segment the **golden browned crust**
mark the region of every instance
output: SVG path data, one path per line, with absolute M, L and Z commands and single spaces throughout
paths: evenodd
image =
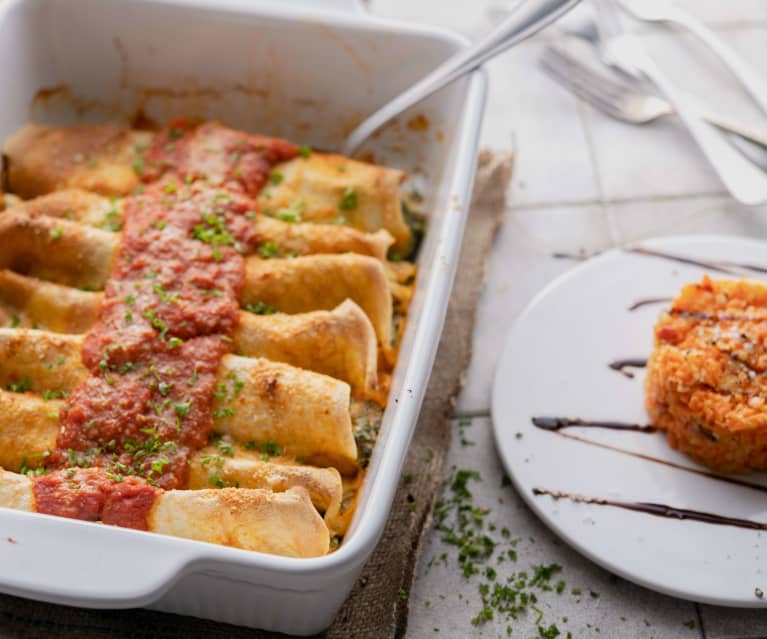
M 8 268 L 20 273 L 73 287 L 94 290 L 103 289 L 119 245 L 119 237 L 112 233 L 64 219 L 32 215 L 22 210 L 13 209 L 0 214 L 0 268 Z
M 115 231 L 120 230 L 122 217 L 122 200 L 117 198 L 109 198 L 81 189 L 67 189 L 57 191 L 18 203 L 11 209 L 21 211 L 32 216 L 42 215 L 55 218 L 62 218 L 105 229 Z
M 333 534 L 344 534 L 345 522 L 338 521 L 343 491 L 341 476 L 335 468 L 323 468 L 297 463 L 289 457 L 273 457 L 226 442 L 226 444 L 208 446 L 197 453 L 190 464 L 189 489 L 201 489 L 216 486 L 269 489 L 275 492 L 283 492 L 294 486 L 300 486 L 306 489 L 315 507 L 325 515 L 325 521 Z
M 30 468 L 35 467 L 42 461 L 44 455 L 54 447 L 59 429 L 59 413 L 63 400 L 52 400 L 44 402 L 37 396 L 32 394 L 0 391 L 0 467 L 15 471 L 25 466 Z
M 38 328 L 57 332 L 74 334 L 87 332 L 96 321 L 101 298 L 101 293 L 80 290 L 67 286 L 55 284 L 39 279 L 21 275 L 4 268 L 0 273 L 0 325 L 27 328 Z
M 68 335 L 38 330 L 0 328 L 0 387 L 4 388 L 25 379 L 24 390 L 36 393 L 48 392 L 64 396 L 72 392 L 88 375 L 88 371 L 81 361 L 81 354 L 83 339 L 81 335 Z
M 264 215 L 258 215 L 254 222 L 258 234 L 265 241 L 275 242 L 284 253 L 292 253 L 297 255 L 345 253 L 354 253 L 371 256 L 384 261 L 387 253 L 394 240 L 388 231 L 381 229 L 373 233 L 364 232 L 348 226 L 307 223 L 287 222 Z
M 233 337 L 235 350 L 238 354 L 288 363 L 297 367 L 316 371 L 347 382 L 351 385 L 356 394 L 364 396 L 373 392 L 377 385 L 377 355 L 375 331 L 368 318 L 356 303 L 348 299 L 331 311 L 315 311 L 293 315 L 282 314 L 262 315 L 244 312 Z
M 10 190 L 25 199 L 45 194 L 58 189 L 80 188 L 108 195 L 130 194 L 140 183 L 131 161 L 152 140 L 152 134 L 110 125 L 86 124 L 67 127 L 52 127 L 29 124 L 6 141 L 3 151 L 8 159 L 7 181 Z
M 295 486 L 282 492 L 260 489 L 178 490 L 158 493 L 146 522 L 150 531 L 252 551 L 270 553 L 293 557 L 314 557 L 326 554 L 329 549 L 330 534 L 326 525 L 312 504 L 309 494 L 303 487 Z M 33 486 L 29 477 L 0 469 L 0 507 L 32 512 L 36 511 Z
M 329 532 L 324 522 L 313 506 L 308 493 L 304 488 L 296 486 L 277 494 L 269 490 L 225 488 L 216 490 L 171 491 L 160 494 L 149 517 L 149 529 L 155 532 L 249 550 L 293 557 L 314 557 L 326 554 L 329 549 Z
M 258 200 L 262 207 L 271 211 L 300 206 L 303 220 L 330 223 L 344 223 L 369 233 L 384 228 L 394 237 L 397 250 L 403 255 L 408 254 L 412 241 L 412 234 L 404 219 L 401 207 L 399 187 L 405 176 L 401 171 L 356 161 L 342 156 L 313 152 L 307 157 L 300 157 L 279 165 L 274 169 L 283 177 L 278 183 L 267 185 L 260 194 Z
M 331 310 L 349 298 L 364 310 L 375 329 L 379 342 L 385 350 L 391 348 L 392 326 L 392 300 L 386 273 L 380 262 L 370 257 L 352 254 L 338 255 L 317 255 L 294 258 L 264 260 L 253 258 L 247 260 L 245 283 L 242 299 L 243 304 L 265 303 L 283 312 L 291 314 L 321 309 Z
M 349 413 L 350 391 L 348 384 L 324 375 L 301 370 L 288 365 L 259 358 L 249 358 L 227 355 L 222 360 L 218 378 L 231 385 L 234 378 L 244 383 L 243 391 L 231 400 L 232 393 L 228 393 L 225 399 L 215 398 L 213 408 L 215 415 L 227 407 L 234 409 L 231 415 L 224 414 L 216 420 L 215 429 L 219 434 L 227 435 L 238 441 L 259 443 L 276 442 L 289 456 L 302 458 L 313 464 L 334 466 L 343 472 L 355 472 L 357 453 Z
M 6 471 L 0 468 L 0 507 L 8 508 L 30 512 L 35 512 L 35 504 L 31 481 L 28 477 L 11 472 Z

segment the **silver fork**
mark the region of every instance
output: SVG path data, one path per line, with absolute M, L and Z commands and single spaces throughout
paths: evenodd
M 680 92 L 678 88 L 666 75 L 662 69 L 646 52 L 640 40 L 624 28 L 620 21 L 617 4 L 612 0 L 591 0 L 597 14 L 597 21 L 602 41 L 602 55 L 607 62 L 620 68 L 629 69 L 646 77 L 675 108 L 680 119 L 732 196 L 741 203 L 749 205 L 767 203 L 767 175 L 737 150 L 714 128 L 703 120 L 701 104 L 693 97 Z
M 542 67 L 550 76 L 596 108 L 615 119 L 633 124 L 647 124 L 655 121 L 662 117 L 674 114 L 675 110 L 668 101 L 658 96 L 643 92 L 634 86 L 596 71 L 556 44 L 545 47 L 539 61 Z M 767 135 L 747 128 L 735 122 L 713 113 L 704 112 L 703 116 L 705 120 L 728 133 L 736 135 L 767 150 Z

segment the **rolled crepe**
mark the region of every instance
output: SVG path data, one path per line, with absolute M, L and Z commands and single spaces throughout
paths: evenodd
M 33 216 L 21 210 L 8 210 L 0 218 L 0 268 L 9 268 L 17 272 L 60 284 L 92 290 L 103 289 L 118 248 L 119 236 L 112 233 L 64 219 L 59 219 L 46 216 Z
M 281 314 L 259 315 L 245 311 L 240 311 L 240 319 L 232 337 L 235 353 L 244 356 L 263 357 L 334 377 L 350 384 L 356 396 L 367 396 L 376 390 L 378 379 L 375 331 L 365 313 L 352 300 L 347 300 L 331 311 L 316 311 L 294 315 Z M 42 336 L 43 331 L 72 334 L 87 332 L 96 321 L 102 293 L 81 291 L 23 276 L 6 270 L 0 272 L 0 310 L 6 310 L 6 321 L 21 328 L 37 327 L 43 330 L 31 336 Z M 29 333 L 24 336 L 22 340 L 30 339 Z M 0 331 L 0 340 L 6 339 Z M 71 343 L 73 335 L 66 337 Z
M 39 396 L 5 391 L 0 391 L 0 467 L 15 470 L 24 466 L 31 468 L 38 466 L 48 452 L 54 448 L 59 429 L 59 412 L 63 403 L 62 399 L 44 402 Z
M 260 357 L 275 361 L 284 362 L 300 368 L 316 371 L 348 382 L 356 394 L 364 395 L 373 391 L 377 384 L 377 359 L 375 331 L 369 319 L 358 305 L 350 300 L 346 300 L 330 311 L 315 311 L 293 315 L 284 314 L 260 315 L 243 312 L 233 337 L 235 352 L 241 355 Z
M 293 557 L 312 557 L 325 555 L 329 549 L 329 532 L 324 522 L 313 506 L 307 490 L 299 486 L 295 486 L 280 494 L 265 489 L 175 490 L 164 492 L 158 491 L 147 517 L 147 529 L 153 532 L 202 541 L 248 550 Z M 0 507 L 33 512 L 37 511 L 32 477 L 0 470 Z
M 219 446 L 211 445 L 199 451 L 191 461 L 188 488 L 193 489 L 210 488 L 212 484 L 231 487 L 268 489 L 274 492 L 283 492 L 294 486 L 300 486 L 306 489 L 315 507 L 325 514 L 325 521 L 333 534 L 343 534 L 339 514 L 343 492 L 341 477 L 336 469 L 297 464 L 289 458 L 273 457 L 267 460 L 262 458 L 262 454 L 246 450 L 239 446 L 226 447 L 226 455 Z
M 304 459 L 311 464 L 334 466 L 344 473 L 353 473 L 356 469 L 357 453 L 349 411 L 350 391 L 349 385 L 324 375 L 309 372 L 281 363 L 259 358 L 249 358 L 227 355 L 222 360 L 218 378 L 224 392 L 217 393 L 213 405 L 214 415 L 219 415 L 214 424 L 215 431 L 244 443 L 252 442 L 257 445 L 274 442 L 289 456 Z M 232 379 L 245 383 L 240 394 L 235 393 Z
M 347 299 L 353 300 L 364 310 L 374 327 L 380 343 L 385 350 L 391 348 L 392 324 L 392 299 L 385 270 L 379 261 L 369 257 L 352 254 L 338 255 L 317 255 L 294 258 L 264 260 L 256 258 L 246 260 L 245 283 L 242 300 L 243 305 L 264 303 L 286 313 L 292 314 L 321 309 L 330 310 Z
M 225 355 L 221 361 L 213 407 L 216 431 L 241 442 L 259 445 L 271 442 L 291 457 L 301 457 L 314 464 L 334 466 L 345 473 L 355 473 L 357 453 L 350 416 L 350 387 L 346 383 L 327 376 L 265 359 Z M 78 355 L 82 338 L 78 336 L 63 336 L 43 331 L 0 329 L 0 353 L 14 353 L 13 359 L 0 359 L 0 379 L 15 386 L 16 391 L 60 394 L 73 390 L 88 374 Z M 12 436 L 25 423 L 16 418 L 35 412 L 47 417 L 53 410 L 58 415 L 59 405 L 43 401 L 37 396 L 0 391 L 0 395 L 7 404 L 7 410 L 0 412 L 0 438 L 5 437 L 11 447 Z M 13 464 L 3 464 L 0 460 L 0 465 L 14 468 Z
M 296 463 L 294 459 L 285 456 L 271 457 L 260 452 L 255 447 L 250 451 L 241 446 L 231 445 L 225 448 L 212 445 L 194 453 L 191 460 L 188 488 L 196 490 L 220 486 L 269 489 L 274 492 L 283 492 L 294 486 L 300 486 L 307 490 L 313 503 L 325 516 L 328 526 L 337 534 L 343 534 L 346 523 L 339 515 L 343 490 L 340 475 L 335 468 L 322 468 Z M 38 468 L 49 452 L 55 448 L 59 427 L 58 414 L 64 402 L 60 400 L 45 401 L 34 395 L 0 391 L 0 467 L 13 470 Z
M 254 219 L 254 226 L 262 242 L 272 242 L 279 246 L 283 253 L 293 253 L 297 255 L 347 253 L 354 253 L 371 256 L 384 261 L 389 248 L 394 240 L 388 231 L 381 229 L 374 232 L 363 232 L 354 228 L 338 225 L 307 223 L 287 222 L 261 214 Z
M 0 273 L 0 307 L 5 312 L 7 325 L 26 327 L 37 327 L 57 332 L 74 334 L 86 332 L 96 322 L 102 295 L 94 292 L 83 291 L 67 286 L 55 284 L 35 278 L 21 275 L 4 268 Z
M 258 200 L 263 209 L 300 208 L 302 219 L 310 221 L 343 223 L 364 231 L 373 231 L 384 228 L 395 238 L 395 246 L 402 255 L 406 255 L 412 243 L 412 234 L 404 219 L 400 199 L 399 186 L 406 175 L 401 171 L 352 160 L 343 156 L 313 152 L 307 157 L 299 157 L 274 167 L 273 174 L 278 174 L 282 178 L 266 185 L 259 195 Z
M 368 315 L 381 342 L 388 347 L 391 336 L 392 298 L 386 271 L 380 261 L 368 256 L 349 253 L 338 255 L 313 255 L 294 258 L 263 259 L 254 256 L 246 259 L 246 276 L 242 304 L 263 302 L 287 313 L 297 313 L 323 309 L 330 310 L 348 298 L 354 300 Z M 0 267 L 5 268 L 57 283 L 92 290 L 102 290 L 108 281 L 110 269 L 119 248 L 119 235 L 67 220 L 42 215 L 34 216 L 20 210 L 5 212 L 0 219 Z
M 370 234 L 347 226 L 309 223 L 291 222 L 258 213 L 252 221 L 255 233 L 261 243 L 271 242 L 279 247 L 280 251 L 299 255 L 352 252 L 375 257 L 385 261 L 387 252 L 394 240 L 388 231 L 382 229 Z M 58 191 L 23 202 L 11 210 L 34 216 L 44 215 L 49 217 L 62 218 L 113 231 L 119 231 L 122 223 L 122 199 L 104 197 L 80 189 Z
M 21 202 L 12 208 L 32 216 L 44 215 L 49 217 L 62 218 L 113 231 L 120 231 L 122 219 L 122 199 L 102 196 L 92 192 L 81 189 L 64 189 Z
M 38 393 L 47 391 L 55 396 L 69 394 L 89 375 L 81 360 L 83 337 L 79 335 L 69 335 L 37 330 L 0 328 L 0 387 L 6 388 L 13 384 L 23 384 L 23 390 Z
M 27 125 L 9 139 L 2 150 L 8 159 L 8 189 L 26 199 L 66 188 L 79 188 L 107 195 L 129 195 L 139 184 L 144 168 L 143 155 L 155 139 L 155 133 L 127 129 L 110 125 L 83 124 L 67 127 Z M 341 223 L 369 233 L 384 228 L 395 238 L 397 252 L 405 256 L 412 245 L 412 234 L 404 219 L 401 206 L 399 188 L 405 174 L 401 171 L 349 159 L 342 156 L 314 152 L 277 165 L 270 175 L 275 176 L 258 195 L 261 208 L 276 212 L 283 208 L 299 211 L 305 221 Z M 208 176 L 215 183 L 216 170 L 232 169 L 230 154 L 216 155 L 216 164 L 208 166 Z M 217 136 L 223 131 L 229 137 L 238 133 L 208 122 L 197 130 Z M 204 145 L 210 135 L 200 134 L 198 142 Z
M 149 531 L 248 550 L 293 557 L 313 557 L 325 555 L 329 549 L 329 531 L 323 520 L 312 505 L 308 492 L 300 486 L 295 486 L 281 493 L 260 489 L 240 489 L 232 488 L 191 491 L 169 491 L 161 494 L 148 518 Z
M 153 133 L 132 130 L 111 125 L 93 124 L 83 124 L 67 127 L 54 127 L 31 124 L 24 127 L 6 141 L 2 151 L 8 159 L 7 176 L 9 190 L 25 199 L 48 193 L 55 190 L 69 188 L 80 188 L 108 195 L 127 194 L 133 191 L 139 183 L 139 176 L 134 166 L 141 153 L 153 139 Z

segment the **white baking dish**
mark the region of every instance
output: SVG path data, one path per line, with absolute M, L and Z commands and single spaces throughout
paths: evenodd
M 466 42 L 447 32 L 375 19 L 359 11 L 343 11 L 344 2 L 275 2 L 243 0 L 0 0 L 0 139 L 27 121 L 119 120 L 139 108 L 159 122 L 183 114 L 217 117 L 232 126 L 284 137 L 320 148 L 334 148 L 347 129 Z M 296 634 L 312 634 L 328 626 L 354 583 L 384 527 L 430 373 L 456 267 L 472 184 L 486 80 L 476 73 L 433 96 L 370 143 L 375 159 L 417 174 L 431 214 L 427 236 L 419 256 L 420 276 L 390 400 L 357 513 L 345 542 L 334 554 L 314 559 L 292 559 L 0 508 L 0 591 L 32 598 L 85 607 L 108 608 L 141 606 Z M 425 115 L 428 129 L 406 124 L 415 113 Z M 39 97 L 40 88 L 67 87 Z

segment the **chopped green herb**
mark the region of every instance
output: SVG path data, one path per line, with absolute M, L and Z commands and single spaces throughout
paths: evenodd
M 218 445 L 219 449 L 221 450 L 223 454 L 230 457 L 234 457 L 235 452 L 232 444 L 224 440 L 219 440 Z
M 174 403 L 174 411 L 176 415 L 182 418 L 188 416 L 190 408 L 191 402 L 185 402 L 181 403 Z
M 65 390 L 52 389 L 45 389 L 42 393 L 42 400 L 47 401 L 58 399 L 66 398 L 68 394 Z
M 63 231 L 61 227 L 56 227 L 58 228 L 52 229 L 49 232 L 50 238 L 55 241 L 58 241 L 63 235 Z
M 260 315 L 269 315 L 277 313 L 277 309 L 261 301 L 259 301 L 254 304 L 246 304 L 244 308 L 248 311 Z
M 347 187 L 344 191 L 341 199 L 338 205 L 338 208 L 343 211 L 350 211 L 356 209 L 358 205 L 358 196 L 356 191 L 351 187 Z
M 279 245 L 272 241 L 267 241 L 259 246 L 258 252 L 261 257 L 265 259 L 275 258 L 280 256 L 280 249 Z
M 213 486 L 217 488 L 225 488 L 226 484 L 217 471 L 209 476 L 209 483 Z
M 194 238 L 206 243 L 210 244 L 213 250 L 214 259 L 219 262 L 221 258 L 219 247 L 221 245 L 234 245 L 234 240 L 227 228 L 223 216 L 219 214 L 204 214 L 203 217 L 204 224 L 199 224 L 194 227 L 192 234 Z
M 30 391 L 32 387 L 32 379 L 28 376 L 24 376 L 22 379 L 16 382 L 12 382 L 6 385 L 6 390 L 17 393 L 24 393 Z

